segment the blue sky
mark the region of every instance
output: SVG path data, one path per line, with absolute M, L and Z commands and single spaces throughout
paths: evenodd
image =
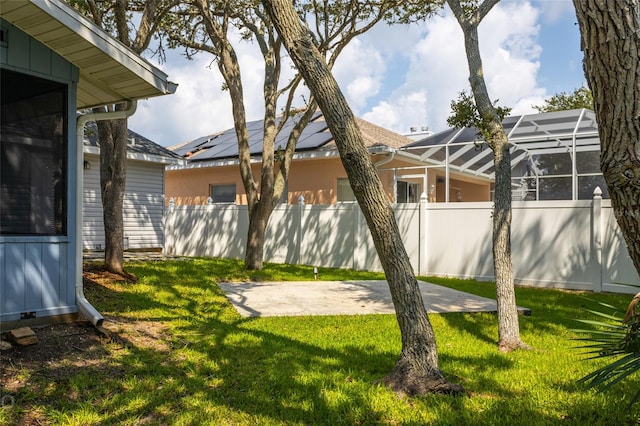
M 408 133 L 410 127 L 428 127 L 434 131 L 445 130 L 451 100 L 462 90 L 468 90 L 466 59 L 461 30 L 447 9 L 425 23 L 392 27 L 382 24 L 354 41 L 342 54 L 334 69 L 334 73 L 354 112 L 362 118 L 399 133 Z M 480 27 L 480 42 L 486 81 L 492 99 L 499 99 L 499 105 L 512 107 L 514 114 L 534 112 L 532 105 L 541 104 L 545 98 L 562 91 L 569 92 L 585 84 L 579 33 L 571 0 L 502 0 L 487 16 Z M 169 146 L 232 127 L 231 106 L 228 93 L 220 90 L 223 82 L 215 66 L 211 67 L 211 56 L 203 54 L 188 62 L 175 51 L 161 67 L 179 86 L 176 94 L 140 102 L 137 113 L 128 121 L 131 129 L 162 145 Z M 262 64 L 254 47 L 241 43 L 237 49 L 242 68 L 246 110 L 250 121 L 262 118 Z

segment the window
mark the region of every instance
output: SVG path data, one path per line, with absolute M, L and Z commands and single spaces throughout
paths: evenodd
M 351 202 L 356 201 L 355 197 L 352 190 L 348 178 L 337 178 L 337 202 Z
M 0 127 L 0 235 L 66 235 L 67 189 L 67 86 L 62 84 L 2 69 L 1 89 L 2 93 Z
M 209 188 L 210 188 L 210 196 L 214 203 L 228 203 L 235 204 L 236 200 L 236 184 L 228 184 L 216 185 L 212 184 Z
M 419 185 L 420 184 L 403 181 L 398 181 L 396 185 L 396 203 L 418 203 Z

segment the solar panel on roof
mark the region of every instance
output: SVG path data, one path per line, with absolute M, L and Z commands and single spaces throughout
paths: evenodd
M 174 150 L 177 154 L 182 155 L 186 154 L 186 153 L 194 150 L 205 141 L 206 141 L 207 137 L 205 136 L 206 137 L 201 137 L 194 140 Z
M 315 134 L 319 132 L 322 132 L 328 129 L 328 124 L 324 121 L 317 121 L 315 122 L 311 122 L 304 128 L 300 138 L 301 139 L 305 138 L 310 135 Z
M 246 126 L 248 130 L 262 129 L 264 127 L 264 123 L 263 120 L 256 120 L 247 123 Z
M 201 161 L 203 160 L 207 160 L 237 156 L 238 152 L 237 144 L 233 145 L 226 145 L 214 147 L 204 152 L 198 156 L 195 160 Z
M 221 155 L 231 148 L 238 145 L 234 139 L 228 138 L 221 143 L 217 145 L 211 147 L 207 149 L 203 152 L 199 154 L 195 160 L 213 159 L 226 155 Z
M 323 132 L 321 133 L 316 133 L 306 138 L 302 141 L 298 142 L 296 148 L 301 150 L 306 149 L 310 149 L 317 148 L 333 140 L 333 136 L 328 132 Z

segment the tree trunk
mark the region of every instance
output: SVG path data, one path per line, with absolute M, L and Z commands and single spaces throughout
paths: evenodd
M 459 393 L 463 391 L 461 386 L 447 382 L 439 369 L 435 338 L 416 279 L 400 236 L 396 221 L 375 168 L 366 149 L 352 112 L 324 60 L 313 43 L 308 31 L 302 25 L 292 3 L 287 0 L 263 1 L 293 61 L 315 97 L 333 135 L 353 191 L 367 221 L 379 257 L 388 281 L 402 337 L 402 352 L 394 368 L 382 381 L 399 393 L 410 395 L 434 392 Z
M 124 237 L 123 214 L 123 205 L 126 177 L 127 129 L 127 119 L 97 121 L 100 149 L 100 171 L 101 193 L 103 209 L 103 219 L 105 235 L 105 251 L 104 264 L 106 269 L 115 273 L 124 274 L 123 265 L 123 243 Z M 116 109 L 123 109 L 120 104 Z
M 520 348 L 528 347 L 521 341 L 519 330 L 519 321 L 516 302 L 511 253 L 511 242 L 510 238 L 512 217 L 511 200 L 511 170 L 509 146 L 506 135 L 500 123 L 503 139 L 494 141 L 494 156 L 496 183 L 492 230 L 493 244 L 494 271 L 496 283 L 496 293 L 498 320 L 498 347 L 500 351 L 507 352 Z
M 112 272 L 125 275 L 130 279 L 135 279 L 134 275 L 126 274 L 123 269 L 124 232 L 123 217 L 123 203 L 126 179 L 128 124 L 127 118 L 122 120 L 96 121 L 100 146 L 100 168 L 101 194 L 103 210 L 103 221 L 105 236 L 105 251 L 104 264 L 106 269 Z M 99 27 L 111 29 L 117 39 L 136 53 L 141 54 L 148 46 L 156 30 L 156 26 L 173 6 L 171 2 L 164 2 L 162 9 L 156 0 L 148 0 L 144 3 L 142 13 L 138 22 L 134 42 L 130 38 L 128 21 L 130 17 L 129 2 L 125 0 L 120 0 L 113 2 L 102 2 L 94 0 L 86 0 L 87 11 L 79 4 L 73 5 L 92 19 Z M 115 27 L 105 24 L 111 20 L 106 17 L 109 10 L 113 13 L 111 22 Z M 124 110 L 126 103 L 113 107 L 117 110 Z M 103 112 L 105 108 L 95 108 L 94 112 Z
M 261 270 L 263 266 L 264 248 L 265 234 L 269 219 L 273 209 L 269 208 L 268 204 L 265 200 L 255 204 L 249 213 L 249 225 L 245 255 L 245 268 L 248 270 Z
M 502 124 L 502 119 L 490 100 L 484 77 L 477 28 L 483 18 L 497 2 L 497 0 L 486 0 L 479 5 L 476 13 L 465 12 L 459 1 L 447 0 L 463 32 L 469 71 L 469 79 L 477 110 L 485 128 L 479 128 L 484 134 L 487 143 L 494 153 L 495 179 L 495 196 L 492 234 L 493 240 L 492 246 L 494 265 L 494 274 L 496 282 L 496 294 L 498 317 L 498 347 L 500 351 L 509 351 L 519 348 L 529 348 L 521 340 L 519 330 L 519 321 L 516 302 L 510 242 L 511 228 L 511 164 L 508 139 Z
M 636 0 L 574 0 L 582 38 L 585 74 L 592 93 L 598 125 L 601 147 L 601 167 L 611 199 L 612 206 L 636 270 L 640 273 L 640 3 Z

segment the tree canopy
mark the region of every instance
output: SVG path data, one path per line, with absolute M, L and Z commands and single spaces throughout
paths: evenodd
M 536 110 L 541 113 L 567 110 L 584 108 L 594 110 L 594 105 L 593 96 L 591 90 L 587 87 L 582 86 L 582 87 L 575 89 L 572 93 L 562 92 L 556 94 L 546 99 L 544 105 L 532 105 Z

